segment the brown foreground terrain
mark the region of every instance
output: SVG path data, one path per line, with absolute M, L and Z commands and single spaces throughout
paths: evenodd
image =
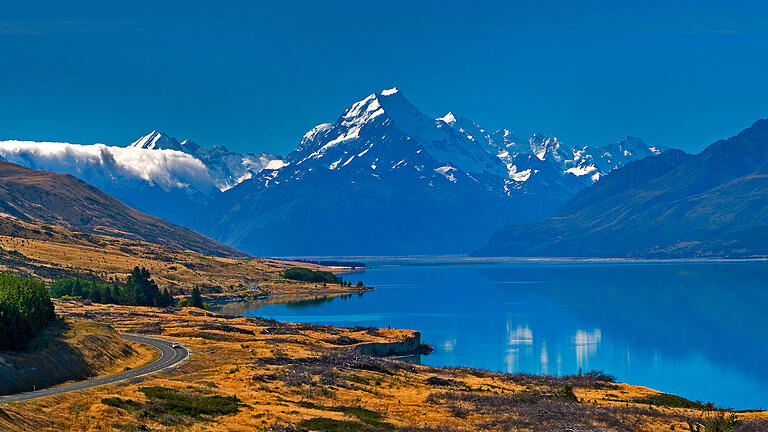
M 436 368 L 371 356 L 363 353 L 411 350 L 419 344 L 418 332 L 406 330 L 362 328 L 345 329 L 303 324 L 289 324 L 256 318 L 230 318 L 195 309 L 166 309 L 105 305 L 83 305 L 76 302 L 56 301 L 57 313 L 69 320 L 93 320 L 113 326 L 117 331 L 149 334 L 180 342 L 190 349 L 191 357 L 176 368 L 134 381 L 25 402 L 6 404 L 0 408 L 0 430 L 52 430 L 93 431 L 111 430 L 242 431 L 494 431 L 578 431 L 607 430 L 630 431 L 706 430 L 722 430 L 751 431 L 766 430 L 768 414 L 761 412 L 722 412 L 707 406 L 641 387 L 612 382 L 610 377 L 597 373 L 557 378 L 496 373 L 472 369 Z M 731 425 L 732 429 L 716 428 L 714 423 Z

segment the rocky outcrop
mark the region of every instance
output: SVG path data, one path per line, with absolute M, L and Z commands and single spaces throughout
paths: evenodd
M 353 348 L 363 354 L 379 357 L 404 356 L 419 354 L 426 354 L 432 350 L 421 343 L 421 337 L 420 332 L 413 332 L 411 336 L 404 337 L 401 341 L 393 342 L 373 342 L 358 344 Z

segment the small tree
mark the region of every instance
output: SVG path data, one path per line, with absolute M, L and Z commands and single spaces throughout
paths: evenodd
M 165 307 L 174 306 L 174 300 L 172 296 L 170 294 L 167 288 L 165 288 L 163 294 L 163 306 Z
M 204 308 L 204 306 L 201 298 L 200 291 L 198 287 L 194 287 L 191 293 L 190 304 L 191 307 L 202 308 Z
M 83 292 L 81 282 L 79 279 L 76 279 L 73 284 L 72 290 L 71 291 L 71 295 L 75 297 L 83 297 Z
M 111 287 L 107 285 L 107 286 L 104 287 L 102 298 L 102 302 L 106 304 L 111 304 L 115 303 L 113 296 Z
M 102 300 L 101 293 L 97 286 L 93 285 L 89 296 L 92 302 L 97 303 L 102 303 Z
M 160 306 L 162 302 L 162 296 L 156 284 L 150 277 L 149 271 L 145 268 L 136 266 L 127 278 L 125 290 L 129 297 L 126 303 L 141 306 Z
M 115 281 L 111 289 L 112 293 L 112 295 L 113 303 L 118 304 L 124 304 L 125 299 L 123 293 L 117 283 Z

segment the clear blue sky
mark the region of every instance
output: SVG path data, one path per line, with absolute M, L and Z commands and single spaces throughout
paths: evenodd
M 4 4 L 0 22 L 0 139 L 64 140 L 82 143 L 125 144 L 151 129 L 161 129 L 179 138 L 189 137 L 203 145 L 222 144 L 239 151 L 267 151 L 283 155 L 293 149 L 304 132 L 317 123 L 332 121 L 351 103 L 375 91 L 395 85 L 426 114 L 439 117 L 448 111 L 474 119 L 488 129 L 507 127 L 524 134 L 535 131 L 557 136 L 572 145 L 605 144 L 626 135 L 640 136 L 648 142 L 698 151 L 716 139 L 733 135 L 759 118 L 768 117 L 768 10 L 760 2 L 712 1 L 649 2 L 389 2 L 304 2 L 154 1 L 106 2 L 18 1 L 16 5 Z

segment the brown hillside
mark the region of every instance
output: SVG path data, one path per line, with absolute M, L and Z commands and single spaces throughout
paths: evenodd
M 246 255 L 233 248 L 215 241 L 193 231 L 140 212 L 126 205 L 96 188 L 70 175 L 64 175 L 34 170 L 0 160 L 0 212 L 26 220 L 35 220 L 64 226 L 78 231 L 108 235 L 160 244 L 179 249 L 186 249 L 210 255 L 229 257 L 242 257 Z

